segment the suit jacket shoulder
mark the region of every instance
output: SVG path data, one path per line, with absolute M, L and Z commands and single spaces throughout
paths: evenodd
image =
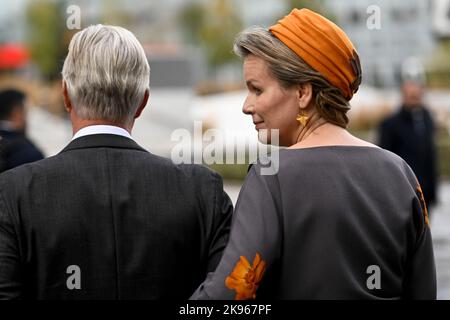
M 0 297 L 21 297 L 45 299 L 127 299 L 188 298 L 209 271 L 216 267 L 227 241 L 233 206 L 223 189 L 221 177 L 208 168 L 198 165 L 175 165 L 172 161 L 153 154 L 143 149 L 130 139 L 111 135 L 86 136 L 74 140 L 58 155 L 8 171 L 0 175 L 0 238 L 4 240 L 0 245 L 0 264 L 10 271 L 0 275 Z M 77 266 L 81 271 L 81 290 L 71 289 L 67 284 L 69 266 Z M 19 270 L 26 270 L 26 274 L 19 275 Z

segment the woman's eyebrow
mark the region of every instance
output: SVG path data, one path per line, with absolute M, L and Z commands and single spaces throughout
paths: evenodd
M 247 86 L 252 85 L 255 83 L 258 83 L 258 80 L 254 79 L 250 79 L 246 81 Z

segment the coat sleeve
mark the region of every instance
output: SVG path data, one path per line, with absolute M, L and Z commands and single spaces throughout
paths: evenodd
M 412 202 L 412 209 L 411 234 L 413 234 L 411 248 L 412 248 L 408 254 L 404 283 L 404 298 L 409 299 L 419 299 L 432 300 L 436 299 L 437 292 L 436 285 L 436 272 L 431 232 L 430 230 L 428 213 L 424 197 L 420 185 L 414 177 L 414 183 L 416 194 Z M 414 176 L 411 170 L 410 175 Z
M 20 257 L 17 234 L 12 218 L 4 198 L 3 190 L 0 186 L 0 299 L 16 299 L 22 297 L 22 290 L 21 267 Z
M 254 165 L 249 172 L 240 193 L 232 223 L 229 241 L 218 267 L 213 273 L 209 273 L 206 279 L 192 296 L 191 299 L 233 299 L 242 300 L 255 298 L 259 286 L 264 279 L 265 273 L 279 257 L 281 244 L 280 235 L 279 207 L 274 197 L 274 185 L 270 181 L 274 181 L 275 177 L 262 177 Z
M 227 194 L 223 189 L 223 183 L 222 179 L 218 174 L 214 174 L 214 188 L 212 204 L 213 202 L 213 215 L 211 231 L 209 235 L 207 272 L 211 272 L 215 270 L 219 262 L 228 241 L 229 237 L 231 223 L 233 212 L 233 206 L 232 202 Z

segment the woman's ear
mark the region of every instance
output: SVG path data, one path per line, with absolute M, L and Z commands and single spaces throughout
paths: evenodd
M 297 95 L 299 107 L 301 109 L 307 109 L 312 101 L 313 96 L 313 92 L 312 85 L 309 83 L 305 83 L 307 84 L 302 84 L 298 85 L 297 90 Z

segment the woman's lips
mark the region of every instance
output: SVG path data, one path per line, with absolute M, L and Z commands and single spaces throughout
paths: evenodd
M 262 121 L 260 122 L 254 122 L 255 126 L 255 129 L 258 130 L 262 128 L 264 124 L 264 122 Z

